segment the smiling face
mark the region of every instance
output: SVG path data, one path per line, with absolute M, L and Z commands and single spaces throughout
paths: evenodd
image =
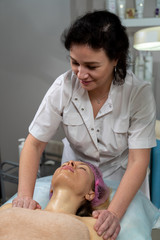
M 72 45 L 70 49 L 70 59 L 71 67 L 73 71 L 77 76 L 80 81 L 82 87 L 88 91 L 93 91 L 99 89 L 103 89 L 109 86 L 110 86 L 111 83 L 113 79 L 113 75 L 114 69 L 117 63 L 117 60 L 112 60 L 112 61 L 107 57 L 105 52 L 102 48 L 100 49 L 93 49 L 87 45 Z
M 64 163 L 61 167 L 56 170 L 53 176 L 52 180 L 52 184 L 53 192 L 55 188 L 59 188 L 68 190 L 73 192 L 75 195 L 84 197 L 85 195 L 87 200 L 92 200 L 94 196 L 93 197 L 94 191 L 93 193 L 94 180 L 94 176 L 91 170 L 88 165 L 82 162 L 76 161 L 71 161 Z M 89 199 L 89 198 L 92 194 L 92 199 Z

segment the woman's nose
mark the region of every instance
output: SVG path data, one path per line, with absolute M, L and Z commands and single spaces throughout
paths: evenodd
M 81 66 L 79 66 L 78 69 L 77 76 L 78 78 L 83 80 L 88 78 L 88 74 L 85 68 Z

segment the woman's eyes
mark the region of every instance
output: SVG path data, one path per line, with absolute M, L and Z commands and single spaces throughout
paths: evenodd
M 72 60 L 72 65 L 74 65 L 78 66 L 80 65 L 76 62 L 73 62 Z
M 92 66 L 87 66 L 88 69 L 93 70 L 97 68 L 98 67 Z
M 86 67 L 91 70 L 93 70 L 97 68 L 97 66 L 93 66 L 87 65 Z M 72 65 L 79 66 L 79 63 L 75 62 L 72 62 Z

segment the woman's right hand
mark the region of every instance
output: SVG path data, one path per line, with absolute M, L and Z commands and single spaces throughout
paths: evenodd
M 34 210 L 37 209 L 41 209 L 41 207 L 39 203 L 34 200 L 30 197 L 25 196 L 23 197 L 16 197 L 12 202 L 12 207 L 26 208 Z
M 12 205 L 14 207 L 24 208 L 33 209 L 41 209 L 41 206 L 32 198 L 34 191 L 38 168 L 39 166 L 40 157 L 41 157 L 47 143 L 46 142 L 42 142 L 40 141 L 30 134 L 27 137 L 22 150 L 20 158 L 19 170 L 18 191 L 17 197 L 13 200 Z

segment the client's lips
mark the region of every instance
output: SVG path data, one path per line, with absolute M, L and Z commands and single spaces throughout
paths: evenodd
M 74 172 L 74 169 L 70 166 L 66 166 L 68 165 L 64 166 L 63 165 L 62 169 L 70 170 L 70 171 Z

